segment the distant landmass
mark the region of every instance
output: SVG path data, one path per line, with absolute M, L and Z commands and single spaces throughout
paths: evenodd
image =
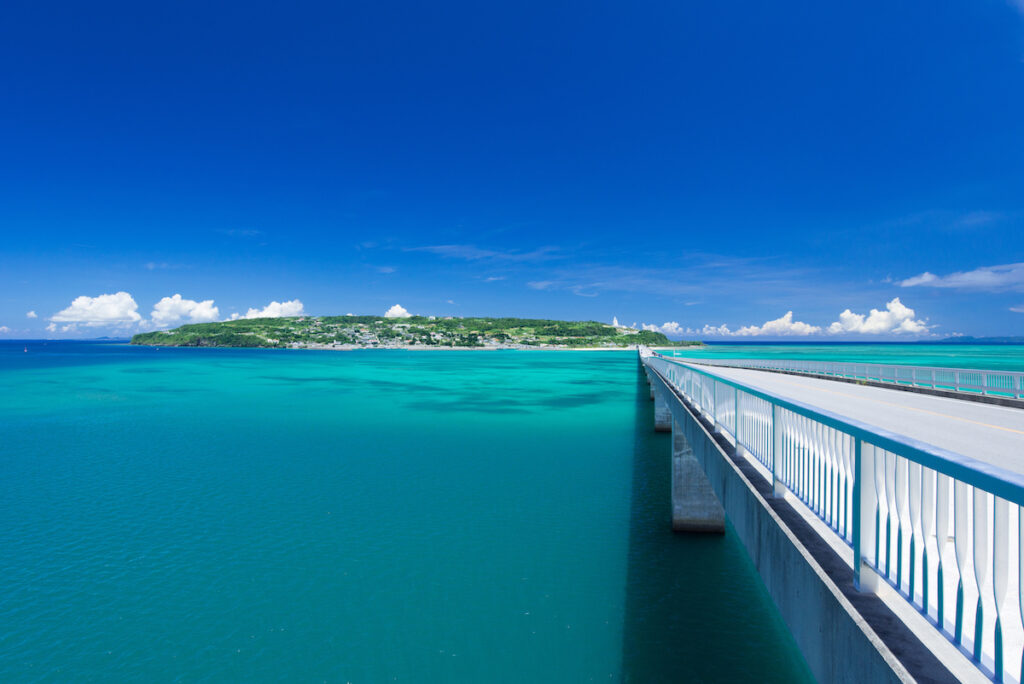
M 565 321 L 544 319 L 429 317 L 417 316 L 402 318 L 348 315 L 338 316 L 239 319 L 230 321 L 185 325 L 172 330 L 138 334 L 132 337 L 131 344 L 157 346 L 289 348 L 304 349 L 419 348 L 625 348 L 639 344 L 663 347 L 697 345 L 701 342 L 671 341 L 662 333 L 590 321 Z
M 957 336 L 942 339 L 936 342 L 942 344 L 995 344 L 1018 345 L 1024 345 L 1024 337 L 1020 336 L 990 337 Z

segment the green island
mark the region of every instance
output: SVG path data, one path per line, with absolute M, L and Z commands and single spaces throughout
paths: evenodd
M 640 344 L 657 347 L 697 345 L 701 342 L 671 341 L 663 333 L 589 321 L 564 321 L 543 319 L 415 316 L 403 318 L 345 315 L 241 319 L 210 323 L 188 324 L 172 330 L 142 333 L 132 337 L 131 344 L 158 346 L 289 348 L 298 349 L 422 348 L 563 349 L 597 348 L 606 349 L 625 348 Z

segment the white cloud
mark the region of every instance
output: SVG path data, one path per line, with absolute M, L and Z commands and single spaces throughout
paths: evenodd
M 1013 306 L 1008 309 L 1012 312 L 1020 313 L 1024 313 L 1024 305 L 1019 305 L 1017 306 Z
M 484 279 L 484 282 L 494 282 L 498 281 L 505 280 L 505 276 L 491 276 Z
M 554 281 L 531 281 L 526 284 L 530 289 L 543 290 L 550 289 L 554 285 Z
M 155 304 L 151 316 L 152 324 L 156 327 L 168 327 L 179 323 L 186 319 L 191 323 L 211 322 L 219 320 L 219 309 L 214 304 L 214 300 L 205 300 L 201 302 L 182 298 L 180 294 L 175 294 L 170 297 L 165 297 Z
M 5 334 L 10 332 L 10 328 L 7 326 L 0 326 L 0 334 Z
M 272 301 L 262 309 L 250 308 L 244 316 L 236 314 L 232 314 L 231 321 L 240 318 L 250 319 L 261 318 L 267 318 L 288 317 L 301 316 L 304 312 L 304 305 L 299 299 L 282 302 Z
M 138 305 L 129 293 L 121 291 L 113 294 L 104 294 L 96 297 L 80 296 L 74 299 L 70 306 L 59 312 L 49 319 L 54 322 L 76 324 L 82 324 L 89 327 L 112 326 L 124 327 L 132 324 L 139 323 L 142 319 L 137 311 Z
M 396 304 L 387 310 L 384 315 L 385 318 L 408 318 L 413 315 L 400 305 Z
M 784 336 L 795 335 L 800 336 L 814 334 L 821 331 L 820 327 L 793 320 L 793 312 L 789 311 L 782 317 L 766 322 L 761 326 L 744 326 L 732 334 L 739 336 L 756 336 L 767 335 Z
M 1024 291 L 1024 263 L 1007 264 L 981 267 L 968 271 L 955 272 L 944 276 L 936 275 L 927 271 L 916 276 L 902 280 L 899 284 L 903 287 L 912 287 L 919 286 L 971 290 L 987 290 L 991 291 L 1010 290 Z
M 882 311 L 873 308 L 868 315 L 854 313 L 848 308 L 839 315 L 839 320 L 829 325 L 828 332 L 832 334 L 845 334 L 849 333 L 866 334 L 885 334 L 889 333 L 904 334 L 921 334 L 929 331 L 925 321 L 916 319 L 914 310 L 907 307 L 897 297 L 886 304 L 886 310 Z
M 26 313 L 26 317 L 30 319 L 34 319 L 38 318 L 37 313 L 33 310 Z
M 395 272 L 396 268 L 389 266 L 379 266 L 376 270 L 382 274 L 390 274 Z
M 789 311 L 780 318 L 768 321 L 760 326 L 751 325 L 742 327 L 734 331 L 725 324 L 714 326 L 706 324 L 701 328 L 695 329 L 690 328 L 680 329 L 683 334 L 716 337 L 783 336 L 804 336 L 820 333 L 822 328 L 803 322 L 793 320 L 793 312 Z
M 526 262 L 543 261 L 557 257 L 558 248 L 549 246 L 541 247 L 530 252 L 493 250 L 479 248 L 473 245 L 461 244 L 448 244 L 408 248 L 404 250 L 411 252 L 425 252 L 448 258 L 455 258 L 469 261 L 486 260 L 500 260 L 514 262 Z
M 666 335 L 681 336 L 686 333 L 686 329 L 681 326 L 678 322 L 670 321 L 659 326 L 652 324 L 643 324 L 641 329 L 649 331 L 662 333 Z M 615 323 L 612 324 L 617 326 L 617 319 L 615 319 Z
M 56 324 L 51 322 L 47 325 L 45 329 L 50 332 L 56 332 L 57 328 Z

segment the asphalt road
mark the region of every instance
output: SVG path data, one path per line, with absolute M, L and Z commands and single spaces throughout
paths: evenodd
M 739 382 L 772 394 L 813 406 L 1013 471 L 1024 475 L 1024 409 L 1013 408 L 889 389 L 864 386 L 835 381 L 762 371 L 719 367 L 695 366 L 700 370 Z

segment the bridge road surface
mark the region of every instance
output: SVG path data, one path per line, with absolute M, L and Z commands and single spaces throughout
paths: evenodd
M 759 389 L 763 391 L 850 418 L 1024 475 L 1024 409 L 987 404 L 966 400 L 934 396 L 899 390 L 858 385 L 844 382 L 763 371 L 693 364 L 694 368 Z

